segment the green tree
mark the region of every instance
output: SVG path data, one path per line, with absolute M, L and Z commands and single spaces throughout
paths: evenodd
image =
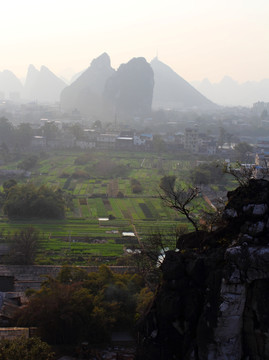
M 31 155 L 18 164 L 18 168 L 22 169 L 26 171 L 28 171 L 35 167 L 39 159 L 40 158 L 36 155 Z
M 5 163 L 8 162 L 11 156 L 9 149 L 9 148 L 5 142 L 2 142 L 0 146 L 0 156 L 1 160 Z
M 96 341 L 95 332 L 95 327 L 97 333 L 98 324 L 93 322 L 93 313 L 94 307 L 93 302 L 94 298 L 87 289 L 83 288 L 77 284 L 63 284 L 54 279 L 49 278 L 44 284 L 41 289 L 30 297 L 28 306 L 21 310 L 16 323 L 20 326 L 37 326 L 40 331 L 41 337 L 52 344 L 73 344 L 88 338 Z
M 170 192 L 169 191 L 174 188 L 176 179 L 176 176 L 172 175 L 166 175 L 162 177 L 160 181 L 160 185 L 159 185 L 162 191 L 166 192 L 166 191 Z
M 82 126 L 78 123 L 76 123 L 72 125 L 69 129 L 71 133 L 75 138 L 77 140 L 79 140 L 83 138 L 84 134 Z
M 36 291 L 31 294 L 28 305 L 21 310 L 17 318 L 17 325 L 22 326 L 37 326 L 40 330 L 42 337 L 50 343 L 76 343 L 80 341 L 88 341 L 92 343 L 101 342 L 108 338 L 110 332 L 115 328 L 129 328 L 134 327 L 137 302 L 137 296 L 144 284 L 143 279 L 136 274 L 114 274 L 107 266 L 100 266 L 98 273 L 91 273 L 87 274 L 84 270 L 72 267 L 64 267 L 59 274 L 56 279 L 48 277 L 39 291 Z
M 16 142 L 19 147 L 24 148 L 28 148 L 31 144 L 31 140 L 34 134 L 33 129 L 32 129 L 30 124 L 28 123 L 21 123 L 15 130 Z
M 1 117 L 0 120 L 0 143 L 2 143 L 4 142 L 9 144 L 13 144 L 14 142 L 14 137 L 15 133 L 14 128 L 11 122 L 6 118 L 5 117 Z
M 153 146 L 153 150 L 159 154 L 159 153 L 163 152 L 165 147 L 165 143 L 163 139 L 162 139 L 160 135 L 154 135 L 153 138 L 152 142 Z
M 6 263 L 18 265 L 29 265 L 33 264 L 37 253 L 38 242 L 39 238 L 39 231 L 30 226 L 18 232 L 17 232 L 11 237 L 10 248 L 9 254 L 5 257 Z
M 62 191 L 56 191 L 44 185 L 38 188 L 33 185 L 34 184 L 28 183 L 30 184 L 25 184 L 13 186 L 8 193 L 7 199 L 5 200 L 3 208 L 4 208 L 4 213 L 10 218 L 64 218 L 65 206 L 65 202 L 64 197 Z
M 235 152 L 236 152 L 238 159 L 238 160 L 242 162 L 246 160 L 246 157 L 247 153 L 252 151 L 253 149 L 253 147 L 249 144 L 245 142 L 241 142 L 237 144 L 236 144 L 234 148 Z
M 198 167 L 194 169 L 193 169 L 191 173 L 191 178 L 194 184 L 198 184 L 199 185 L 203 184 L 205 185 L 211 183 L 211 180 L 210 171 L 205 169 L 206 168 Z
M 46 141 L 56 139 L 59 134 L 59 130 L 57 126 L 54 122 L 46 122 L 41 128 L 42 134 L 46 139 Z
M 0 341 L 0 360 L 49 360 L 54 358 L 54 353 L 52 353 L 50 348 L 48 344 L 42 341 L 38 337 L 29 338 L 21 337 L 10 340 L 5 339 Z
M 101 130 L 102 128 L 102 122 L 100 120 L 96 120 L 95 122 L 94 120 L 93 127 L 94 129 Z
M 224 171 L 222 162 L 214 161 L 213 162 L 207 163 L 202 164 L 198 166 L 191 170 L 190 174 L 191 180 L 192 180 L 194 184 L 207 184 L 220 183 L 223 179 L 224 181 Z

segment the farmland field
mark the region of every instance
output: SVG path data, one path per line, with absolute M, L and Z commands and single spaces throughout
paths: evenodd
M 87 264 L 97 261 L 112 262 L 124 253 L 127 248 L 138 245 L 139 240 L 156 229 L 161 229 L 171 234 L 179 223 L 187 224 L 185 218 L 174 211 L 164 206 L 158 195 L 160 179 L 164 175 L 176 175 L 180 182 L 185 182 L 188 171 L 193 167 L 193 163 L 189 161 L 182 161 L 147 153 L 115 152 L 89 152 L 88 162 L 81 164 L 77 159 L 86 154 L 81 152 L 51 151 L 40 157 L 37 166 L 33 169 L 30 179 L 23 178 L 15 180 L 20 183 L 28 181 L 38 186 L 43 184 L 55 188 L 59 188 L 68 193 L 72 196 L 72 205 L 66 210 L 66 216 L 64 220 L 8 220 L 2 212 L 0 220 L 0 236 L 3 241 L 7 241 L 13 233 L 31 225 L 38 229 L 40 234 L 39 250 L 36 262 L 40 264 L 72 263 L 77 264 Z M 136 179 L 141 185 L 141 191 L 134 194 L 130 179 Z M 7 164 L 9 169 L 16 169 L 17 162 Z M 124 232 L 134 232 L 136 236 L 124 236 Z M 0 169 L 8 169 L 3 164 Z M 1 184 L 7 179 L 3 178 Z

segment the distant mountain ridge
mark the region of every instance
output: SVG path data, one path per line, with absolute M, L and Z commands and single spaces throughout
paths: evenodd
M 154 72 L 155 88 L 154 86 L 153 105 L 152 103 L 153 108 L 168 108 L 173 109 L 192 108 L 209 109 L 216 108 L 216 106 L 213 102 L 209 100 L 185 80 L 174 71 L 167 65 L 160 61 L 156 57 L 150 63 Z
M 90 114 L 94 117 L 104 117 L 104 109 L 103 93 L 107 79 L 113 75 L 115 71 L 111 66 L 109 57 L 105 52 L 102 55 L 92 61 L 90 66 L 78 76 L 76 80 L 68 86 L 64 88 L 60 96 L 60 100 L 62 109 L 68 112 L 77 109 L 83 113 Z
M 23 90 L 23 86 L 19 79 L 10 71 L 9 70 L 5 70 L 1 72 L 0 73 L 0 92 L 2 93 L 0 97 L 6 98 L 10 98 L 12 97 L 12 93 L 16 93 L 21 94 Z
M 66 83 L 58 77 L 45 66 L 41 66 L 40 71 L 38 71 L 33 65 L 29 65 L 24 87 L 22 94 L 23 99 L 32 101 L 34 100 L 40 102 L 54 102 L 59 101 L 60 94 L 65 87 L 66 87 Z
M 0 98 L 27 101 L 50 102 L 61 102 L 65 111 L 70 111 L 77 109 L 86 114 L 90 113 L 94 117 L 100 118 L 112 117 L 108 110 L 114 108 L 114 116 L 128 112 L 134 116 L 143 112 L 148 113 L 145 109 L 141 112 L 140 104 L 136 103 L 137 113 L 131 109 L 130 104 L 125 106 L 122 102 L 127 93 L 133 98 L 132 88 L 135 80 L 138 87 L 138 77 L 134 75 L 130 83 L 130 87 L 126 93 L 127 86 L 123 85 L 124 81 L 123 68 L 128 64 L 127 68 L 135 73 L 135 68 L 131 69 L 132 59 L 126 64 L 122 64 L 117 71 L 111 67 L 109 55 L 105 53 L 92 61 L 90 66 L 85 70 L 74 75 L 69 86 L 59 77 L 43 65 L 38 71 L 33 65 L 29 66 L 24 86 L 11 71 L 7 70 L 0 72 Z M 185 80 L 172 69 L 157 58 L 152 59 L 150 66 L 154 73 L 153 95 L 150 90 L 152 86 L 151 71 L 148 67 L 148 62 L 143 58 L 133 58 L 137 59 L 144 59 L 144 72 L 145 81 L 140 83 L 140 89 L 135 95 L 143 94 L 142 85 L 148 90 L 143 93 L 147 100 L 148 107 L 152 96 L 152 109 L 212 109 L 218 106 L 250 106 L 254 103 L 260 101 L 269 102 L 269 79 L 265 79 L 259 82 L 247 82 L 240 84 L 226 76 L 218 83 L 212 83 L 207 79 L 190 83 Z M 112 92 L 120 93 L 121 98 L 116 98 Z M 143 106 L 143 97 L 141 97 L 141 106 Z
M 183 109 L 189 108 L 210 109 L 218 107 L 207 99 L 176 73 L 168 66 L 156 59 L 149 64 L 144 58 L 133 58 L 127 63 L 121 65 L 117 71 L 111 68 L 109 56 L 105 53 L 93 60 L 89 68 L 82 73 L 73 83 L 62 91 L 61 98 L 61 108 L 66 111 L 71 111 L 76 109 L 93 118 L 113 119 L 116 118 L 120 121 L 128 121 L 132 118 L 143 118 L 151 116 L 151 108 L 162 108 Z
M 117 71 L 111 67 L 109 55 L 104 53 L 97 58 L 93 60 L 89 68 L 82 73 L 73 83 L 62 91 L 60 100 L 62 109 L 66 111 L 78 110 L 93 119 L 97 119 L 110 120 L 116 118 L 120 121 L 127 121 L 134 117 L 144 117 L 150 115 L 154 82 L 152 69 L 144 58 L 133 58 L 126 64 L 122 64 Z
M 192 82 L 192 85 L 200 92 L 211 100 L 218 104 L 226 106 L 252 106 L 256 102 L 260 101 L 269 102 L 269 79 L 264 79 L 259 82 L 250 81 L 240 84 L 230 77 L 226 76 L 218 83 L 212 83 L 207 79 L 200 81 Z

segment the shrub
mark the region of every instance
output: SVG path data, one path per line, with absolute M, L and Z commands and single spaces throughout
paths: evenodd
M 0 360 L 48 360 L 53 359 L 53 354 L 50 350 L 50 348 L 48 344 L 42 341 L 38 337 L 28 338 L 22 337 L 10 340 L 5 339 L 0 341 Z
M 72 175 L 73 178 L 78 179 L 78 178 L 87 179 L 89 178 L 89 174 L 85 171 L 81 170 L 76 170 Z
M 135 194 L 141 193 L 143 190 L 142 186 L 141 184 L 137 184 L 133 186 L 132 187 L 132 192 Z
M 120 198 L 124 198 L 124 194 L 120 191 L 117 193 L 117 197 Z
M 83 154 L 81 155 L 77 158 L 75 159 L 74 164 L 77 165 L 83 165 L 87 164 L 91 159 L 92 161 L 92 157 L 91 154 Z

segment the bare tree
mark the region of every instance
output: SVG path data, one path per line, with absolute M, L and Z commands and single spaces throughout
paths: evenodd
M 249 185 L 249 181 L 254 178 L 256 177 L 256 170 L 255 166 L 245 166 L 239 162 L 237 162 L 234 167 L 233 165 L 225 163 L 224 168 L 224 173 L 226 173 L 233 176 L 238 183 L 241 187 L 246 187 Z M 262 176 L 263 177 L 265 176 L 265 172 Z
M 159 284 L 159 280 L 161 275 L 161 270 L 160 266 L 164 260 L 166 252 L 169 250 L 175 250 L 177 241 L 178 234 L 175 228 L 171 227 L 171 229 L 166 231 L 156 228 L 151 229 L 147 235 L 140 241 L 141 247 L 139 253 L 134 255 L 134 260 L 136 261 L 136 265 L 139 271 L 142 275 L 147 285 L 152 291 L 156 290 L 156 286 Z
M 189 187 L 185 189 L 177 185 L 173 182 L 169 182 L 163 187 L 161 182 L 160 186 L 161 190 L 160 197 L 163 201 L 166 206 L 185 216 L 190 223 L 192 224 L 196 231 L 198 231 L 198 222 L 194 215 L 195 204 L 193 204 L 193 200 L 197 197 L 200 191 L 198 187 Z
M 218 197 L 214 206 L 214 208 L 211 207 L 210 211 L 203 209 L 201 212 L 201 216 L 203 224 L 202 229 L 204 228 L 207 231 L 211 232 L 213 231 L 219 226 L 223 223 L 222 216 L 225 206 L 225 201 L 220 197 Z

